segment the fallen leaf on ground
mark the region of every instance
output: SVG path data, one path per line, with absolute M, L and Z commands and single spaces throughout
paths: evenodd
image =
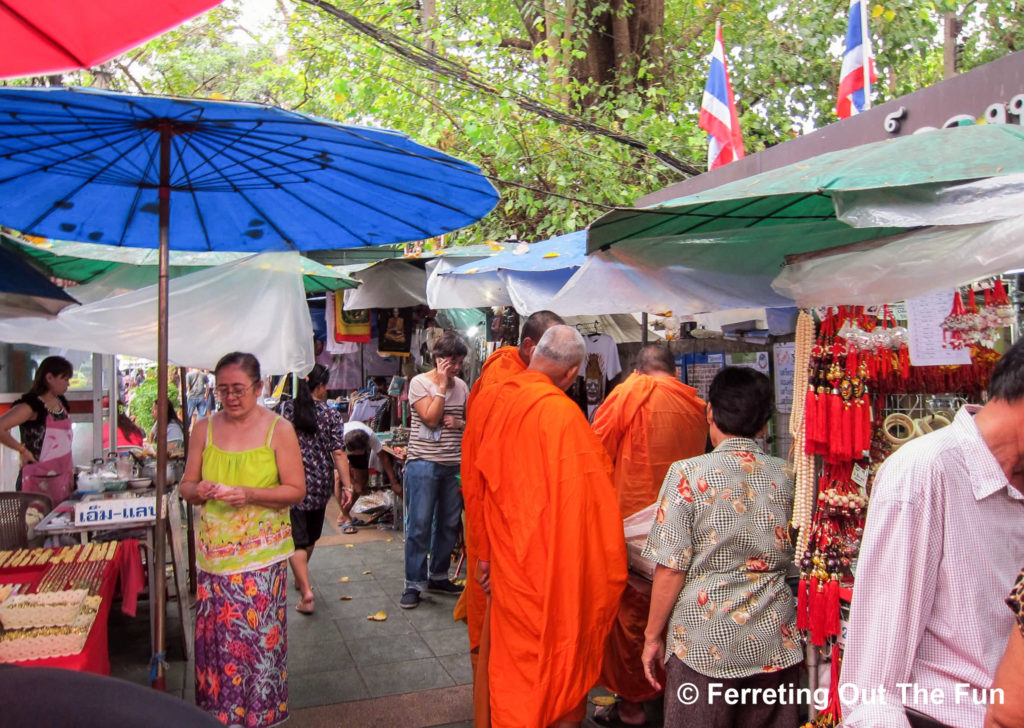
M 344 583 L 349 582 L 350 578 L 351 577 L 345 576 L 344 576 L 339 579 L 339 583 Z
M 338 599 L 341 601 L 348 601 L 353 599 L 353 597 L 348 595 L 344 595 L 346 596 L 342 596 Z
M 595 696 L 591 699 L 591 703 L 597 706 L 609 706 L 614 705 L 615 701 L 615 697 L 608 695 L 599 695 Z
M 387 620 L 387 613 L 383 611 L 380 611 L 374 614 L 368 615 L 367 619 L 372 621 L 376 621 L 381 622 Z
M 364 575 L 368 575 L 372 574 L 372 571 L 370 570 L 366 570 L 361 573 Z
M 393 538 L 388 538 L 384 540 L 389 543 L 392 542 L 393 542 Z
M 347 548 L 354 548 L 354 544 L 348 543 L 344 545 Z

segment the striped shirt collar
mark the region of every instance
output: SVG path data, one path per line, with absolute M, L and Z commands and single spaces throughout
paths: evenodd
M 972 491 L 976 500 L 980 501 L 996 493 L 1003 488 L 1007 489 L 1009 496 L 1016 500 L 1024 500 L 1024 495 L 1008 481 L 1002 468 L 986 444 L 974 420 L 974 415 L 982 408 L 977 405 L 964 405 L 957 414 L 952 425 L 955 437 L 963 451 L 966 467 L 970 475 Z

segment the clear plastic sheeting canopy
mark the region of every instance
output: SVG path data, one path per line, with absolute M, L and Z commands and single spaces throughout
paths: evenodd
M 262 254 L 169 280 L 169 361 L 182 366 L 212 369 L 221 356 L 231 351 L 246 351 L 257 355 L 264 374 L 307 373 L 314 363 L 312 325 L 304 293 L 298 252 Z M 120 354 L 157 360 L 157 286 L 149 286 L 67 309 L 52 320 L 20 318 L 0 321 L 0 341 L 32 344 L 111 354 Z
M 427 275 L 423 265 L 401 259 L 389 259 L 378 263 L 352 274 L 353 279 L 361 281 L 360 288 L 345 290 L 344 305 L 347 310 L 369 309 L 374 308 L 408 307 L 427 303 L 426 290 Z
M 832 195 L 838 219 L 854 227 L 902 227 L 909 228 L 930 225 L 961 225 L 987 222 L 1016 216 L 1024 207 L 1024 174 L 1011 174 L 960 183 L 937 184 L 840 192 Z
M 871 305 L 881 302 L 903 300 L 962 285 L 979 278 L 1024 267 L 1024 217 L 1018 217 L 981 224 L 931 227 L 890 237 L 871 248 L 840 252 L 787 265 L 771 285 L 775 291 L 804 307 L 842 304 Z

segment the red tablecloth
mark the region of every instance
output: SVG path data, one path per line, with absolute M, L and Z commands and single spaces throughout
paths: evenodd
M 123 593 L 122 612 L 134 616 L 136 599 L 144 581 L 141 576 L 142 568 L 138 542 L 132 538 L 119 543 L 114 556 L 105 569 L 100 589 L 101 603 L 84 647 L 80 653 L 74 655 L 16 662 L 12 664 L 36 667 L 54 667 L 91 672 L 106 675 L 110 675 L 110 666 L 108 644 L 108 617 L 120 573 Z M 35 583 L 45 574 L 47 567 L 38 567 L 34 569 L 0 569 L 0 583 L 28 582 Z

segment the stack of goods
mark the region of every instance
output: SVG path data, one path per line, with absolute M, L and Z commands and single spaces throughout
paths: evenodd
M 105 570 L 115 554 L 117 541 L 50 549 L 23 549 L 0 552 L 0 568 L 8 573 L 7 580 L 38 576 L 34 581 L 0 584 L 0 662 L 19 661 L 76 654 L 82 651 L 101 604 L 100 591 Z

